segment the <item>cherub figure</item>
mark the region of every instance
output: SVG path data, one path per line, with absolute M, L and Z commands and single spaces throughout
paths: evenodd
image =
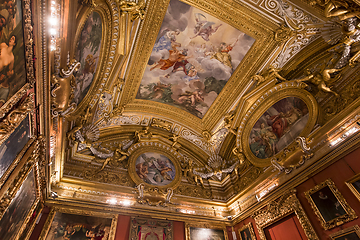
M 255 75 L 251 78 L 255 81 L 257 81 L 256 87 L 257 86 L 258 86 L 265 82 L 266 82 L 274 78 L 278 79 L 281 81 L 288 81 L 278 73 L 282 69 L 273 68 L 275 67 L 271 66 L 266 70 L 264 71 L 260 74 Z
M 313 5 L 318 4 L 325 7 L 324 11 L 324 15 L 329 18 L 332 17 L 338 17 L 340 21 L 353 17 L 358 16 L 360 13 L 359 9 L 356 9 L 352 10 L 352 9 L 346 1 L 342 0 L 341 1 L 337 0 L 312 0 L 309 5 Z
M 149 130 L 149 127 L 145 127 L 142 131 L 136 131 L 134 137 L 134 142 L 136 143 L 142 140 L 140 139 L 142 138 L 146 138 L 150 139 L 152 138 L 152 134 Z
M 233 128 L 231 128 L 232 124 L 232 122 L 235 116 L 233 111 L 232 111 L 228 113 L 224 116 L 224 128 L 228 129 L 229 132 L 235 135 L 237 135 L 237 134 Z
M 83 128 L 83 127 L 86 123 L 91 114 L 90 110 L 92 109 L 89 107 L 88 107 L 85 113 L 85 114 L 80 117 L 80 122 L 78 126 L 76 126 L 71 130 L 67 133 L 67 137 L 69 141 L 70 140 L 75 141 L 75 133 L 81 129 Z
M 201 36 L 205 41 L 209 41 L 209 37 L 217 31 L 218 29 L 222 24 L 219 25 L 214 27 L 213 29 L 212 25 L 216 24 L 213 22 L 207 21 L 205 16 L 204 15 L 200 13 L 196 13 L 195 16 L 195 20 L 196 22 L 194 30 L 195 35 L 189 39 L 192 39 L 198 36 Z
M 204 186 L 203 179 L 199 176 L 193 173 L 194 168 L 193 167 L 193 160 L 189 159 L 189 161 L 184 164 L 184 168 L 182 170 L 184 174 L 184 178 L 185 176 L 189 182 L 194 183 L 197 185 L 200 183 L 202 186 L 203 188 Z
M 118 146 L 115 150 L 113 154 L 114 155 L 105 159 L 103 164 L 101 168 L 96 172 L 98 172 L 102 171 L 105 167 L 105 166 L 109 164 L 110 165 L 116 167 L 118 167 L 120 163 L 121 163 L 129 157 L 129 154 L 126 152 L 122 150 L 122 146 L 123 147 L 121 143 L 120 142 Z
M 298 79 L 299 82 L 308 81 L 312 83 L 317 86 L 319 90 L 327 93 L 331 93 L 335 95 L 335 97 L 339 97 L 339 94 L 334 91 L 333 91 L 326 85 L 329 81 L 329 83 L 334 82 L 339 79 L 342 75 L 338 75 L 334 78 L 332 78 L 330 74 L 338 72 L 342 70 L 342 68 L 340 69 L 324 69 L 321 74 L 317 72 L 318 73 L 312 74 L 311 72 L 308 68 L 307 71 L 308 76 L 302 79 Z

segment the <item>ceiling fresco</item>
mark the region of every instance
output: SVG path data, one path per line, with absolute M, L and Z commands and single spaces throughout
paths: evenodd
M 136 98 L 155 101 L 178 107 L 200 118 L 203 117 L 222 90 L 255 40 L 251 37 L 218 19 L 196 8 L 177 0 L 171 0 L 166 13 L 150 57 L 136 97 Z

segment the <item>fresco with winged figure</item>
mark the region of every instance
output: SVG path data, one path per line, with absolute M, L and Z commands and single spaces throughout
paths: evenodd
M 194 7 L 176 0 L 171 0 L 150 57 L 136 97 L 138 99 L 143 99 L 155 101 L 175 106 L 187 111 L 196 116 L 202 118 L 220 93 L 249 49 L 256 40 L 218 19 Z
M 101 48 L 102 32 L 102 22 L 99 13 L 93 12 L 86 21 L 76 46 L 75 59 L 82 64 L 80 68 L 75 75 L 76 79 L 76 87 L 74 93 L 74 97 L 73 101 L 78 105 L 86 95 L 89 90 L 94 77 L 99 60 L 100 52 Z

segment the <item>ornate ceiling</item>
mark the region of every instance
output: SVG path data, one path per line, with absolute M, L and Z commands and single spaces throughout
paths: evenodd
M 359 35 L 356 1 L 326 1 L 241 0 L 231 1 L 175 0 L 167 1 L 153 0 L 134 2 L 108 0 L 66 1 L 63 5 L 54 0 L 55 16 L 59 17 L 62 27 L 58 35 L 51 38 L 53 51 L 47 52 L 46 43 L 36 40 L 45 46 L 45 50 L 37 49 L 35 53 L 43 56 L 37 63 L 38 77 L 37 101 L 41 103 L 41 125 L 49 147 L 48 203 L 79 204 L 128 212 L 140 211 L 179 218 L 192 217 L 227 221 L 245 216 L 264 199 L 269 199 L 284 190 L 293 187 L 355 145 L 352 134 L 358 130 L 359 88 L 358 65 Z M 45 23 L 36 20 L 35 31 L 41 32 Z

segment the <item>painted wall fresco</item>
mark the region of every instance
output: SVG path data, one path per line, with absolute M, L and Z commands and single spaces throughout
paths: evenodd
M 200 228 L 190 227 L 190 240 L 206 240 L 210 239 L 215 240 L 225 240 L 224 231 L 222 230 L 214 229 Z
M 158 153 L 149 152 L 140 155 L 136 160 L 135 165 L 137 175 L 145 182 L 149 184 L 159 186 L 163 186 L 167 185 L 173 181 L 175 177 L 176 172 L 175 167 L 171 160 L 165 156 Z
M 9 0 L 0 0 L 0 107 L 18 91 L 25 85 L 26 81 L 24 46 L 23 34 L 21 1 Z
M 24 222 L 30 210 L 36 199 L 36 192 L 35 179 L 34 174 L 32 169 L 13 199 L 10 204 L 4 215 L 0 221 L 0 233 L 1 239 L 16 239 L 17 234 Z
M 280 100 L 268 109 L 265 112 L 256 123 L 251 130 L 249 141 L 251 151 L 256 157 L 264 159 L 272 157 L 295 140 L 295 139 L 301 132 L 308 122 L 308 108 L 304 101 L 295 97 L 290 97 Z
M 168 104 L 181 108 L 200 118 L 202 118 L 223 88 L 255 40 L 247 35 L 227 24 L 198 9 L 176 0 L 171 0 L 149 60 L 136 98 L 150 100 Z
M 29 116 L 27 116 L 15 130 L 9 137 L 0 147 L 0 178 L 1 178 L 14 160 L 30 139 L 30 129 Z
M 56 212 L 54 219 L 49 230 L 48 234 L 45 239 L 48 240 L 57 240 L 80 239 L 88 239 L 105 240 L 109 240 L 109 236 L 110 232 L 112 219 L 106 218 L 88 216 L 84 216 L 72 214 L 67 214 L 59 212 Z
M 86 95 L 92 83 L 99 60 L 100 52 L 101 48 L 102 34 L 102 22 L 99 13 L 93 12 L 88 18 L 85 24 L 81 33 L 79 41 L 77 42 L 77 46 L 75 54 L 75 59 L 81 63 L 81 67 L 75 75 L 76 79 L 76 88 L 74 92 L 74 97 L 73 101 L 78 105 Z

